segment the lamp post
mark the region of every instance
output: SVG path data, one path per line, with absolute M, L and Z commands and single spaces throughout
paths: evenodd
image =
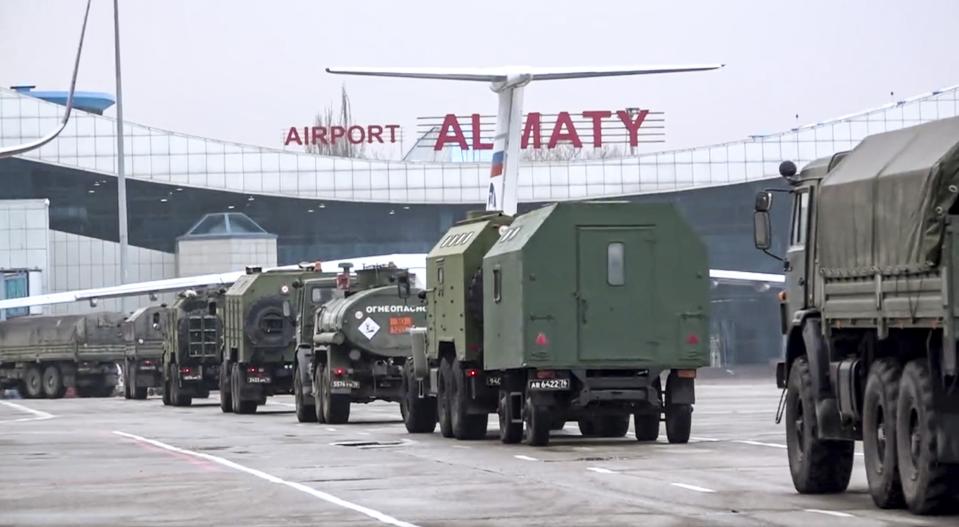
M 125 181 L 125 163 L 123 125 L 123 112 L 121 78 L 120 40 L 119 27 L 118 0 L 114 0 L 115 74 L 117 110 L 116 132 L 117 138 L 117 165 L 119 245 L 120 284 L 128 283 L 127 255 L 128 235 L 126 190 Z M 127 313 L 126 306 L 127 302 L 126 297 L 121 297 L 121 312 Z

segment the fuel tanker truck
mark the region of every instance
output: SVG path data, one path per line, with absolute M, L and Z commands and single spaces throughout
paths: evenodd
M 411 289 L 411 275 L 406 271 L 390 266 L 379 266 L 357 270 L 354 277 L 350 276 L 350 264 L 344 264 L 333 298 L 319 306 L 314 313 L 312 354 L 307 355 L 307 348 L 300 348 L 297 361 L 304 364 L 298 370 L 303 377 L 300 387 L 309 385 L 314 399 L 302 407 L 311 406 L 315 415 L 300 420 L 316 421 L 334 424 L 346 423 L 349 419 L 351 403 L 367 403 L 377 400 L 399 402 L 404 391 L 403 374 L 410 352 L 409 329 L 426 321 L 426 303 L 417 296 L 419 289 Z M 298 394 L 298 400 L 307 398 L 303 390 Z
M 16 387 L 26 398 L 59 398 L 64 396 L 68 388 L 74 388 L 79 397 L 106 397 L 112 395 L 118 381 L 116 364 L 124 359 L 125 347 L 122 328 L 123 314 L 110 312 L 99 312 L 81 315 L 55 315 L 19 317 L 0 322 L 0 384 L 3 388 Z
M 668 441 L 681 444 L 689 441 L 696 369 L 707 365 L 708 263 L 703 243 L 671 205 L 616 202 L 569 202 L 552 204 L 512 218 L 500 215 L 475 215 L 451 227 L 427 256 L 428 289 L 420 293 L 427 305 L 427 324 L 412 330 L 412 365 L 407 370 L 403 400 L 405 423 L 409 432 L 432 432 L 438 419 L 442 436 L 460 439 L 485 438 L 489 413 L 498 413 L 500 440 L 505 443 L 523 442 L 536 446 L 548 445 L 551 430 L 562 428 L 567 421 L 577 421 L 584 436 L 624 437 L 633 418 L 638 441 L 656 441 L 663 416 Z
M 161 386 L 163 381 L 162 370 L 162 359 L 165 318 L 167 310 L 166 306 L 149 306 L 137 310 L 123 322 L 123 328 L 125 343 L 125 356 L 123 364 L 124 386 L 124 395 L 126 399 L 147 399 L 148 389 Z
M 870 136 L 849 152 L 811 162 L 799 172 L 792 162 L 784 162 L 779 169 L 790 190 L 760 192 L 756 200 L 754 216 L 756 246 L 769 254 L 772 243 L 769 214 L 775 197 L 791 202 L 792 216 L 785 256 L 787 290 L 781 298 L 781 327 L 785 340 L 784 359 L 777 367 L 777 385 L 785 391 L 785 429 L 789 466 L 794 487 L 803 494 L 837 493 L 846 491 L 854 463 L 855 442 L 861 439 L 869 493 L 880 508 L 908 507 L 913 513 L 926 514 L 956 506 L 959 492 L 959 223 L 959 117 Z
M 153 312 L 152 323 L 162 327 L 164 331 L 162 362 L 163 386 L 163 405 L 190 406 L 193 398 L 208 398 L 211 390 L 218 386 L 223 327 L 219 312 L 223 299 L 223 291 L 219 289 L 199 290 L 189 290 L 179 293 L 172 307 L 162 312 Z
M 259 405 L 265 404 L 268 395 L 293 393 L 294 367 L 297 342 L 296 323 L 300 297 L 296 292 L 305 281 L 323 276 L 311 266 L 307 268 L 262 271 L 259 267 L 248 267 L 245 275 L 240 276 L 226 292 L 223 317 L 225 338 L 220 371 L 221 411 L 245 414 L 254 413 Z

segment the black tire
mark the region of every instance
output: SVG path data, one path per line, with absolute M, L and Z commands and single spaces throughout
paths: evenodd
M 507 444 L 514 444 L 520 442 L 523 438 L 523 433 L 522 410 L 519 415 L 515 415 L 515 409 L 511 403 L 510 398 L 510 391 L 502 388 L 499 392 L 498 404 L 499 436 L 502 443 Z M 513 421 L 518 419 L 518 423 Z
M 661 418 L 659 412 L 653 413 L 634 413 L 634 420 L 635 436 L 638 441 L 656 441 L 659 435 Z
M 124 367 L 124 378 L 123 376 L 124 384 L 124 399 L 132 399 L 132 385 L 130 372 L 131 370 L 131 366 L 129 361 L 126 361 Z
M 580 432 L 582 436 L 587 437 L 594 437 L 597 435 L 596 424 L 594 419 L 590 417 L 585 417 L 578 420 L 578 427 Z
M 610 415 L 606 416 L 599 416 L 594 419 L 596 426 L 596 433 L 599 437 L 608 438 L 619 438 L 623 437 L 627 434 L 629 426 L 629 415 Z
M 99 386 L 96 396 L 104 398 L 109 397 L 113 397 L 116 389 L 116 385 L 103 384 Z
M 451 414 L 451 395 L 453 383 L 452 374 L 452 367 L 449 361 L 445 358 L 441 359 L 438 377 L 437 403 L 438 415 L 438 420 L 440 427 L 441 435 L 446 438 L 450 438 L 454 437 Z
M 231 395 L 233 412 L 237 414 L 252 414 L 256 412 L 257 408 L 257 401 L 247 400 L 242 400 L 240 388 L 241 382 L 242 369 L 239 364 L 234 364 L 231 370 Z
M 469 413 L 470 399 L 465 369 L 458 360 L 453 363 L 451 370 L 453 379 L 453 390 L 451 394 L 450 414 L 454 437 L 460 440 L 474 440 L 486 438 L 489 415 L 488 413 L 476 414 Z
M 294 399 L 296 411 L 296 415 L 298 422 L 302 423 L 315 422 L 317 418 L 315 409 L 312 404 L 306 404 L 303 400 L 303 385 L 301 377 L 302 372 L 297 368 L 294 372 Z
M 938 417 L 934 401 L 934 384 L 925 359 L 917 359 L 908 363 L 902 372 L 898 393 L 896 442 L 898 462 L 904 500 L 910 511 L 916 514 L 928 514 L 942 511 L 950 501 L 950 482 L 957 476 L 949 465 L 941 464 L 937 457 L 937 445 Z
M 23 382 L 26 393 L 25 394 L 26 398 L 33 399 L 43 397 L 43 389 L 42 374 L 40 368 L 36 366 L 30 366 L 27 370 Z
M 163 382 L 162 402 L 164 406 L 170 406 L 172 403 L 170 395 L 171 389 L 169 380 L 165 379 Z
M 56 399 L 64 397 L 66 389 L 64 385 L 62 375 L 58 366 L 54 364 L 49 364 L 44 370 L 42 378 L 43 382 L 43 389 L 44 393 L 47 398 Z
M 435 430 L 437 422 L 437 408 L 436 399 L 431 397 L 420 398 L 417 382 L 414 376 L 412 358 L 408 358 L 404 366 L 404 373 L 402 379 L 402 399 L 400 403 L 405 426 L 409 433 L 431 433 Z
M 323 364 L 317 364 L 314 373 L 313 386 L 314 410 L 316 417 L 316 422 L 321 423 L 326 423 L 326 417 L 324 413 L 324 409 L 325 405 L 322 398 L 323 394 L 321 387 L 321 380 L 324 373 L 324 368 Z
M 551 423 L 551 431 L 559 431 L 564 429 L 566 422 L 566 417 L 554 417 Z M 627 427 L 628 429 L 628 422 Z
M 133 399 L 138 400 L 145 400 L 148 395 L 148 387 L 135 387 L 132 396 Z
M 219 378 L 218 382 L 219 386 L 219 405 L 222 413 L 233 413 L 233 406 L 231 384 L 231 367 L 229 362 L 223 361 L 220 367 Z
M 665 424 L 667 439 L 670 444 L 684 444 L 688 443 L 691 432 L 692 405 L 686 404 L 672 404 L 665 407 Z
M 328 424 L 346 424 L 349 420 L 351 405 L 351 400 L 350 395 L 344 394 L 333 394 L 331 385 L 332 379 L 332 368 L 328 368 L 324 373 L 321 383 L 322 397 L 324 407 L 323 414 Z
M 877 506 L 884 509 L 900 508 L 904 506 L 904 502 L 898 468 L 898 459 L 896 447 L 896 410 L 901 372 L 901 367 L 898 362 L 890 359 L 880 359 L 873 363 L 868 374 L 863 400 L 863 418 L 862 422 L 864 459 L 869 489 L 872 499 Z
M 799 357 L 793 362 L 787 386 L 785 417 L 787 448 L 791 476 L 796 490 L 803 494 L 820 494 L 844 492 L 848 486 L 852 470 L 854 451 L 854 441 L 821 440 L 817 438 L 817 428 L 811 375 L 806 357 Z
M 540 405 L 534 404 L 532 397 L 528 394 L 525 400 L 523 416 L 524 420 L 524 426 L 523 439 L 524 443 L 530 446 L 545 446 L 549 444 L 550 435 L 551 417 L 547 408 Z
M 182 393 L 179 385 L 179 381 L 177 373 L 178 367 L 174 364 L 170 364 L 170 399 L 173 406 L 180 407 L 190 406 L 192 403 L 192 399 L 189 395 Z

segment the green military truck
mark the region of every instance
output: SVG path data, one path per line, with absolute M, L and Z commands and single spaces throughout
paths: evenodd
M 885 509 L 907 505 L 914 513 L 930 513 L 955 502 L 959 479 L 959 356 L 956 349 L 959 324 L 959 186 L 959 117 L 867 137 L 854 150 L 810 163 L 798 174 L 794 164 L 784 161 L 779 170 L 791 187 L 792 219 L 785 257 L 787 290 L 781 298 L 785 356 L 777 371 L 777 385 L 785 390 L 785 424 L 789 463 L 794 487 L 801 493 L 842 493 L 849 483 L 856 440 L 862 440 L 869 491 L 876 505 Z M 772 245 L 769 215 L 775 192 L 762 192 L 757 196 L 754 221 L 757 248 L 768 252 Z
M 409 329 L 426 323 L 426 304 L 418 295 L 419 290 L 410 287 L 411 277 L 407 271 L 386 266 L 379 266 L 357 270 L 354 277 L 350 278 L 350 266 L 345 264 L 333 298 L 319 306 L 314 312 L 313 335 L 314 346 L 309 362 L 300 372 L 309 374 L 302 384 L 311 383 L 313 417 L 305 420 L 337 424 L 348 422 L 352 403 L 367 403 L 377 400 L 399 402 L 404 391 L 403 373 L 410 351 Z M 301 352 L 298 363 L 306 358 Z M 306 398 L 301 391 L 297 398 Z
M 427 326 L 413 330 L 413 362 L 403 403 L 409 432 L 429 432 L 438 418 L 443 436 L 470 439 L 485 437 L 489 413 L 498 412 L 502 442 L 547 445 L 550 431 L 573 419 L 585 435 L 612 437 L 625 435 L 633 415 L 638 440 L 656 440 L 664 413 L 669 442 L 688 442 L 697 368 L 707 365 L 708 266 L 704 245 L 671 205 L 612 202 L 570 202 L 550 205 L 510 219 L 499 215 L 476 216 L 453 226 L 428 255 Z
M 0 322 L 0 384 L 3 388 L 16 387 L 26 398 L 62 398 L 69 388 L 74 388 L 79 397 L 111 397 L 118 382 L 117 363 L 124 360 L 125 346 L 122 328 L 123 314 L 110 312 L 100 312 L 82 315 L 54 315 L 18 317 Z
M 164 331 L 162 362 L 163 386 L 163 405 L 190 406 L 194 398 L 208 398 L 211 390 L 219 386 L 219 367 L 222 345 L 222 322 L 220 318 L 220 309 L 223 299 L 222 289 L 198 290 L 189 290 L 179 293 L 172 307 L 162 312 L 154 312 L 151 316 L 153 323 L 161 326 Z
M 125 399 L 147 399 L 148 389 L 163 386 L 162 362 L 165 316 L 168 309 L 164 306 L 149 306 L 137 310 L 122 323 L 126 350 L 123 365 L 124 395 Z
M 297 312 L 296 321 L 296 359 L 294 363 L 294 397 L 297 420 L 301 422 L 316 422 L 317 416 L 312 385 L 312 368 L 314 353 L 313 336 L 315 311 L 326 302 L 332 299 L 337 288 L 337 273 L 322 273 L 317 263 L 314 267 L 315 272 L 298 281 L 292 282 L 295 288 Z
M 220 371 L 221 411 L 245 414 L 254 413 L 259 405 L 265 404 L 267 396 L 293 392 L 294 366 L 297 342 L 296 319 L 299 308 L 295 291 L 304 281 L 320 275 L 308 269 L 263 271 L 259 268 L 251 267 L 226 291 L 223 318 L 225 338 Z

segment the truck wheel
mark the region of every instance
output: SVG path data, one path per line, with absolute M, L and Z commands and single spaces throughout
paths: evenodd
M 450 363 L 447 358 L 442 358 L 440 365 L 438 379 L 437 396 L 438 418 L 441 434 L 445 438 L 454 438 L 451 415 L 451 393 L 453 384 L 452 375 L 452 369 Z
M 940 463 L 937 457 L 937 433 L 939 420 L 934 402 L 934 389 L 932 377 L 925 359 L 917 359 L 908 363 L 903 370 L 899 387 L 899 395 L 897 407 L 896 445 L 903 495 L 909 510 L 916 514 L 926 514 L 938 511 L 950 500 L 950 479 L 954 477 L 948 465 Z
M 564 429 L 567 420 L 563 417 L 557 417 L 552 420 L 551 425 L 551 431 L 559 431 Z
M 294 399 L 296 411 L 296 416 L 299 423 L 316 422 L 316 411 L 312 404 L 308 405 L 304 402 L 303 389 L 303 385 L 301 377 L 301 371 L 298 369 L 294 371 Z
M 24 384 L 26 392 L 26 397 L 31 399 L 43 397 L 43 390 L 42 375 L 40 369 L 36 366 L 30 366 L 27 370 L 24 380 Z
M 613 415 L 609 416 L 599 416 L 594 419 L 596 429 L 596 433 L 599 437 L 608 438 L 620 438 L 625 436 L 628 431 L 629 425 L 629 415 Z
M 218 378 L 219 388 L 220 408 L 222 413 L 232 413 L 233 409 L 233 403 L 231 395 L 231 370 L 229 362 L 223 361 L 220 366 L 219 379 Z
M 470 398 L 465 369 L 458 360 L 452 364 L 453 390 L 451 395 L 450 414 L 454 436 L 460 440 L 471 440 L 482 439 L 486 437 L 489 413 L 475 414 L 469 414 Z
M 242 383 L 241 382 L 242 369 L 239 364 L 233 364 L 231 370 L 231 395 L 233 412 L 237 414 L 252 414 L 256 412 L 257 408 L 256 401 L 246 400 L 242 400 L 240 387 Z
M 594 437 L 597 433 L 594 419 L 590 417 L 585 417 L 578 420 L 578 427 L 582 436 L 587 437 Z
M 131 366 L 129 361 L 125 361 L 124 366 L 123 372 L 124 396 L 125 399 L 132 399 L 131 380 L 130 372 L 131 370 Z
M 402 377 L 402 393 L 401 408 L 406 429 L 410 433 L 431 433 L 435 430 L 437 422 L 437 410 L 436 399 L 431 397 L 419 398 L 419 392 L 413 370 L 412 359 L 408 358 L 404 366 L 404 373 Z
M 523 414 L 524 424 L 524 431 L 523 435 L 524 443 L 531 446 L 545 446 L 549 444 L 550 434 L 551 417 L 547 408 L 539 405 L 535 405 L 531 396 L 527 395 L 525 401 Z
M 192 398 L 188 395 L 182 393 L 179 385 L 179 381 L 177 378 L 177 373 L 178 367 L 174 364 L 170 364 L 170 398 L 173 405 L 178 407 L 189 406 L 192 404 Z
M 62 398 L 66 391 L 60 370 L 54 363 L 46 367 L 43 373 L 43 389 L 46 397 L 53 399 Z
M 134 387 L 133 391 L 132 398 L 138 400 L 145 400 L 148 395 L 148 387 Z
M 854 452 L 854 441 L 821 440 L 817 438 L 815 410 L 811 375 L 806 357 L 800 357 L 793 362 L 787 386 L 785 418 L 787 449 L 791 475 L 796 490 L 803 494 L 842 493 L 848 486 L 851 474 Z
M 351 405 L 350 395 L 341 394 L 333 394 L 331 384 L 332 380 L 331 375 L 332 367 L 323 373 L 321 388 L 323 392 L 322 398 L 324 406 L 323 413 L 328 424 L 344 424 L 348 422 L 350 413 Z
M 660 427 L 660 415 L 657 410 L 655 413 L 634 413 L 634 420 L 635 436 L 638 441 L 655 441 L 658 439 Z
M 902 490 L 897 463 L 896 436 L 896 408 L 902 367 L 896 361 L 889 359 L 880 359 L 873 364 L 869 372 L 864 393 L 862 426 L 863 430 L 863 450 L 869 490 L 875 504 L 882 509 L 899 508 L 904 505 Z
M 514 408 L 511 399 L 509 389 L 501 389 L 499 392 L 498 407 L 499 427 L 499 436 L 502 443 L 507 444 L 512 444 L 520 442 L 523 437 L 523 428 L 522 413 L 521 409 Z M 516 410 L 520 410 L 518 416 Z
M 163 384 L 162 402 L 164 406 L 169 406 L 172 404 L 171 395 L 171 389 L 169 380 L 164 379 Z
M 314 372 L 313 381 L 313 387 L 314 409 L 316 417 L 316 422 L 321 423 L 326 423 L 326 417 L 324 413 L 324 409 L 325 405 L 323 401 L 323 393 L 320 385 L 322 384 L 321 380 L 324 373 L 324 364 L 318 363 Z
M 665 423 L 667 439 L 669 443 L 676 444 L 683 444 L 688 443 L 691 431 L 692 405 L 686 404 L 672 404 L 665 407 Z

